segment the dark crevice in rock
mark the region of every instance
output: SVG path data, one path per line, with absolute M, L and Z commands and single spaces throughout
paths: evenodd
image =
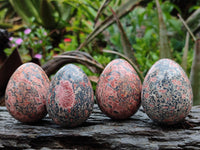
M 53 149 L 88 149 L 109 149 L 110 147 L 107 143 L 103 143 L 105 142 L 99 140 L 99 141 L 96 140 L 91 137 L 77 136 L 66 136 L 64 137 L 40 137 L 31 141 L 30 144 L 31 147 L 35 149 L 38 149 L 42 147 L 50 147 Z

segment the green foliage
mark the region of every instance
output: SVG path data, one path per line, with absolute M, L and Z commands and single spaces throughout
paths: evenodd
M 3 20 L 9 19 L 14 17 L 15 11 L 14 12 L 13 8 L 8 0 L 0 0 L 0 11 L 4 13 Z
M 194 54 L 193 55 L 194 51 L 193 50 L 195 49 L 191 49 L 188 51 L 187 64 L 187 71 L 186 72 L 189 78 L 190 75 L 188 74 L 190 73 L 193 60 L 193 56 Z
M 4 10 L 2 11 L 0 11 L 0 21 L 3 22 L 5 15 L 6 11 Z
M 75 64 L 78 66 L 83 70 L 88 77 L 95 76 L 97 76 L 98 78 L 99 74 L 96 74 L 92 72 L 85 66 L 80 64 Z M 96 84 L 98 83 L 94 82 L 91 82 L 93 90 L 95 91 L 96 89 Z
M 15 0 L 9 0 L 10 3 L 15 10 L 18 14 L 19 15 L 27 22 L 29 22 L 31 17 L 34 17 L 35 18 L 37 23 L 41 23 L 41 18 L 39 16 L 39 12 L 33 3 L 33 0 L 31 1 L 32 0 L 27 1 Z
M 40 9 L 39 12 L 40 10 L 41 19 L 44 26 L 49 29 L 53 29 L 57 26 L 58 22 L 56 21 L 54 17 L 54 13 L 51 13 L 55 11 L 54 10 L 53 5 L 46 0 L 40 0 L 41 5 L 39 9 Z
M 73 10 L 71 6 L 65 4 L 61 4 L 63 3 L 59 1 L 39 0 L 23 0 L 25 1 L 17 0 L 9 0 L 9 2 L 12 6 L 16 12 L 27 24 L 31 25 L 33 20 L 30 20 L 30 18 L 34 18 L 34 23 L 37 23 L 35 24 L 40 25 L 48 29 L 52 29 L 61 28 L 65 27 L 66 22 L 68 22 L 71 17 L 73 13 Z
M 62 41 L 62 42 L 59 43 L 58 47 L 54 48 L 53 50 L 57 52 L 59 54 L 63 52 L 76 50 L 76 49 L 78 46 L 77 37 L 73 35 L 69 35 L 65 37 Z M 81 35 L 82 37 L 82 34 Z
M 89 53 L 99 62 L 104 66 L 105 66 L 112 60 L 118 57 L 117 55 L 108 55 L 101 52 L 102 47 L 94 45 L 96 41 L 107 41 L 107 49 L 117 51 L 123 54 L 123 49 L 120 32 L 113 18 L 109 7 L 107 7 L 102 11 L 95 29 L 94 25 L 98 10 L 101 6 L 104 0 L 97 0 L 93 1 L 89 0 L 23 0 L 25 1 L 17 0 L 8 0 L 10 1 L 0 0 L 0 3 L 5 2 L 0 8 L 3 10 L 4 5 L 9 5 L 8 9 L 0 13 L 0 19 L 3 19 L 3 15 L 8 14 L 12 9 L 11 4 L 16 12 L 18 13 L 26 23 L 26 29 L 31 29 L 30 34 L 25 34 L 24 31 L 16 31 L 15 29 L 13 44 L 16 44 L 16 39 L 21 39 L 22 41 L 18 46 L 20 45 L 19 50 L 24 62 L 31 60 L 29 48 L 33 50 L 34 54 L 39 54 L 43 56 L 41 60 L 43 64 L 47 61 L 52 58 L 53 55 L 62 53 L 68 51 L 76 50 L 80 45 L 86 41 L 84 49 L 82 48 L 79 50 L 84 50 Z M 109 6 L 117 13 L 119 18 L 125 14 L 127 14 L 120 21 L 129 41 L 134 50 L 134 54 L 137 60 L 138 66 L 144 76 L 145 76 L 150 67 L 159 59 L 160 50 L 159 47 L 159 30 L 158 17 L 155 3 L 154 1 L 150 2 L 144 7 L 137 7 L 131 11 L 125 12 L 131 8 L 140 1 L 138 0 L 128 0 L 124 1 L 120 0 L 114 0 L 109 2 Z M 179 8 L 168 1 L 164 1 L 161 5 L 164 21 L 166 25 L 167 31 L 170 41 L 170 46 L 173 57 L 174 60 L 181 64 L 183 52 L 182 51 L 185 41 L 185 35 L 181 27 L 182 25 L 178 18 L 171 15 L 172 10 L 176 9 L 180 13 Z M 188 56 L 188 64 L 187 73 L 189 74 L 193 58 L 193 53 L 191 47 Z M 61 37 L 56 46 L 53 44 L 55 39 L 51 39 L 51 35 L 55 33 L 60 33 Z M 80 66 L 88 76 L 99 76 L 99 74 L 92 73 L 87 67 L 80 65 Z M 13 48 L 5 50 L 8 55 L 11 53 Z M 106 30 L 104 34 L 99 33 Z M 93 82 L 93 86 L 95 89 L 95 85 Z M 18 45 L 12 45 L 15 47 Z M 198 7 L 193 7 L 194 9 Z
M 136 42 L 133 46 L 136 52 L 136 57 L 138 62 L 140 66 L 140 70 L 144 73 L 142 74 L 145 75 L 149 69 L 159 58 L 158 41 L 158 35 L 154 33 L 152 33 L 152 30 L 150 30 L 146 32 L 143 38 L 138 38 L 137 37 Z M 151 36 L 149 36 L 150 34 L 151 32 Z
M 108 56 L 104 55 L 94 55 L 93 58 L 104 66 L 105 66 L 110 62 L 112 58 Z
M 51 40 L 49 36 L 49 31 L 44 28 L 40 26 L 40 27 L 34 25 L 29 28 L 25 28 L 25 30 L 18 32 L 16 36 L 10 38 L 10 41 L 12 45 L 12 48 L 8 49 L 5 50 L 8 55 L 11 53 L 14 48 L 18 47 L 20 54 L 24 62 L 30 61 L 36 54 L 39 55 L 41 55 L 41 59 L 42 63 L 44 63 L 51 58 L 52 54 L 51 48 L 52 50 Z M 31 56 L 32 55 L 34 56 Z
M 123 25 L 126 30 L 126 33 L 134 49 L 136 58 L 140 69 L 143 73 L 144 76 L 149 69 L 159 58 L 159 32 L 157 11 L 154 2 L 150 2 L 145 8 L 141 7 L 136 8 L 125 17 L 121 21 Z M 174 5 L 168 1 L 166 1 L 160 5 L 163 11 L 163 16 L 167 29 L 167 33 L 169 37 L 170 41 L 171 50 L 173 55 L 173 59 L 179 63 L 181 63 L 182 54 L 182 50 L 184 46 L 185 40 L 185 33 L 183 33 L 181 27 L 182 23 L 178 18 L 173 16 L 170 14 L 173 9 L 175 9 L 179 12 L 180 11 L 177 6 Z M 110 37 L 109 40 L 111 44 L 106 48 L 116 50 L 122 54 L 122 46 L 120 43 L 120 33 L 115 24 L 108 29 Z M 191 66 L 189 64 L 189 69 Z

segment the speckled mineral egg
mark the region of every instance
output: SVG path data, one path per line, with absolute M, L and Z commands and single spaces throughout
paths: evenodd
M 7 109 L 12 116 L 19 121 L 27 123 L 36 122 L 40 120 L 44 117 L 45 117 L 47 113 L 46 108 L 46 99 L 47 93 L 49 86 L 49 82 L 50 82 L 47 76 L 40 66 L 37 65 L 33 63 L 26 63 L 22 65 L 21 65 L 13 74 L 8 82 L 5 94 L 5 102 Z
M 131 116 L 137 111 L 139 107 L 141 102 L 140 97 L 141 99 L 141 82 L 139 77 L 133 67 L 126 61 L 122 59 L 115 59 L 108 64 L 100 76 L 99 80 L 97 84 L 96 93 L 96 97 L 98 105 L 102 111 L 104 113 L 109 117 L 113 119 L 126 119 Z
M 50 116 L 56 124 L 67 127 L 75 127 L 83 123 L 90 115 L 93 109 L 94 102 L 94 98 L 93 91 L 90 81 L 85 73 L 79 68 L 75 65 L 71 64 L 68 64 L 61 68 L 55 75 L 53 79 L 50 84 L 49 92 L 48 93 L 47 110 Z
M 190 111 L 192 106 L 193 97 L 191 85 L 189 80 L 186 74 L 180 66 L 175 62 L 169 59 L 161 59 L 154 64 L 148 72 L 144 80 L 142 90 L 142 95 L 141 99 L 144 110 L 149 117 L 154 121 L 158 123 L 169 125 L 175 124 L 180 122 L 183 121 Z

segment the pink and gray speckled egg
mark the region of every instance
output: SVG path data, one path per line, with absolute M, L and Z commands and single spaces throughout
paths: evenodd
M 94 102 L 94 98 L 93 91 L 91 84 L 86 74 L 79 68 L 75 65 L 71 64 L 68 64 L 61 68 L 55 75 L 53 79 L 50 84 L 49 93 L 48 91 L 47 110 L 49 114 L 49 115 L 53 120 L 56 124 L 67 127 L 75 127 L 81 124 L 88 119 L 93 109 Z
M 141 101 L 142 101 L 142 105 L 147 115 L 154 121 L 161 124 L 172 125 L 180 122 L 183 121 L 190 111 L 192 106 L 193 97 L 191 85 L 189 80 L 186 74 L 182 68 L 175 62 L 169 59 L 161 59 L 154 64 L 149 71 L 146 76 L 143 83 Z
M 102 111 L 104 113 L 110 118 L 119 120 L 122 119 L 126 119 L 133 115 L 139 109 L 141 101 L 141 87 L 142 87 L 140 79 L 133 67 L 126 61 L 122 59 L 115 59 L 108 64 L 100 76 L 99 80 L 97 84 L 96 93 L 96 97 L 98 105 Z
M 21 122 L 29 123 L 36 122 L 40 120 L 44 117 L 45 117 L 47 113 L 46 108 L 46 98 L 49 85 L 50 82 L 47 76 L 40 66 L 37 65 L 33 63 L 26 63 L 22 65 L 13 73 L 13 74 L 10 79 L 7 86 L 5 94 L 5 103 L 7 108 L 9 112 L 13 117 Z

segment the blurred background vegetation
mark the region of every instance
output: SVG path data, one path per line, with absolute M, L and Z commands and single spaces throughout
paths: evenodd
M 128 57 L 135 65 L 143 78 L 151 66 L 160 58 L 161 48 L 160 43 L 162 43 L 160 28 L 161 21 L 159 18 L 158 7 L 155 0 L 79 0 L 0 0 L 0 28 L 6 30 L 9 41 L 9 46 L 1 50 L 9 57 L 13 50 L 17 47 L 23 62 L 28 62 L 35 58 L 38 59 L 40 64 L 44 65 L 50 60 L 54 59 L 54 57 L 70 51 L 83 51 L 92 56 L 94 60 L 101 64 L 105 67 L 111 60 L 121 57 Z M 164 0 L 159 1 L 162 12 L 163 21 L 166 29 L 164 34 L 168 39 L 169 50 L 171 54 L 170 58 L 181 64 L 186 63 L 185 71 L 190 77 L 191 68 L 193 61 L 193 56 L 195 49 L 195 41 L 190 37 L 188 47 L 186 59 L 183 57 L 186 43 L 186 35 L 187 31 L 177 14 L 180 14 L 186 22 L 194 13 L 200 9 L 200 0 Z M 93 72 L 84 65 L 78 64 L 88 76 L 97 77 L 101 74 L 98 72 Z M 199 32 L 199 24 L 195 24 L 195 30 L 191 29 L 194 35 Z M 119 24 L 116 24 L 117 17 L 120 19 L 121 29 Z M 95 90 L 95 78 L 93 78 L 93 86 Z M 112 16 L 115 11 L 118 17 Z M 134 54 L 134 58 L 130 55 L 130 51 Z M 1 45 L 6 44 L 1 42 Z

